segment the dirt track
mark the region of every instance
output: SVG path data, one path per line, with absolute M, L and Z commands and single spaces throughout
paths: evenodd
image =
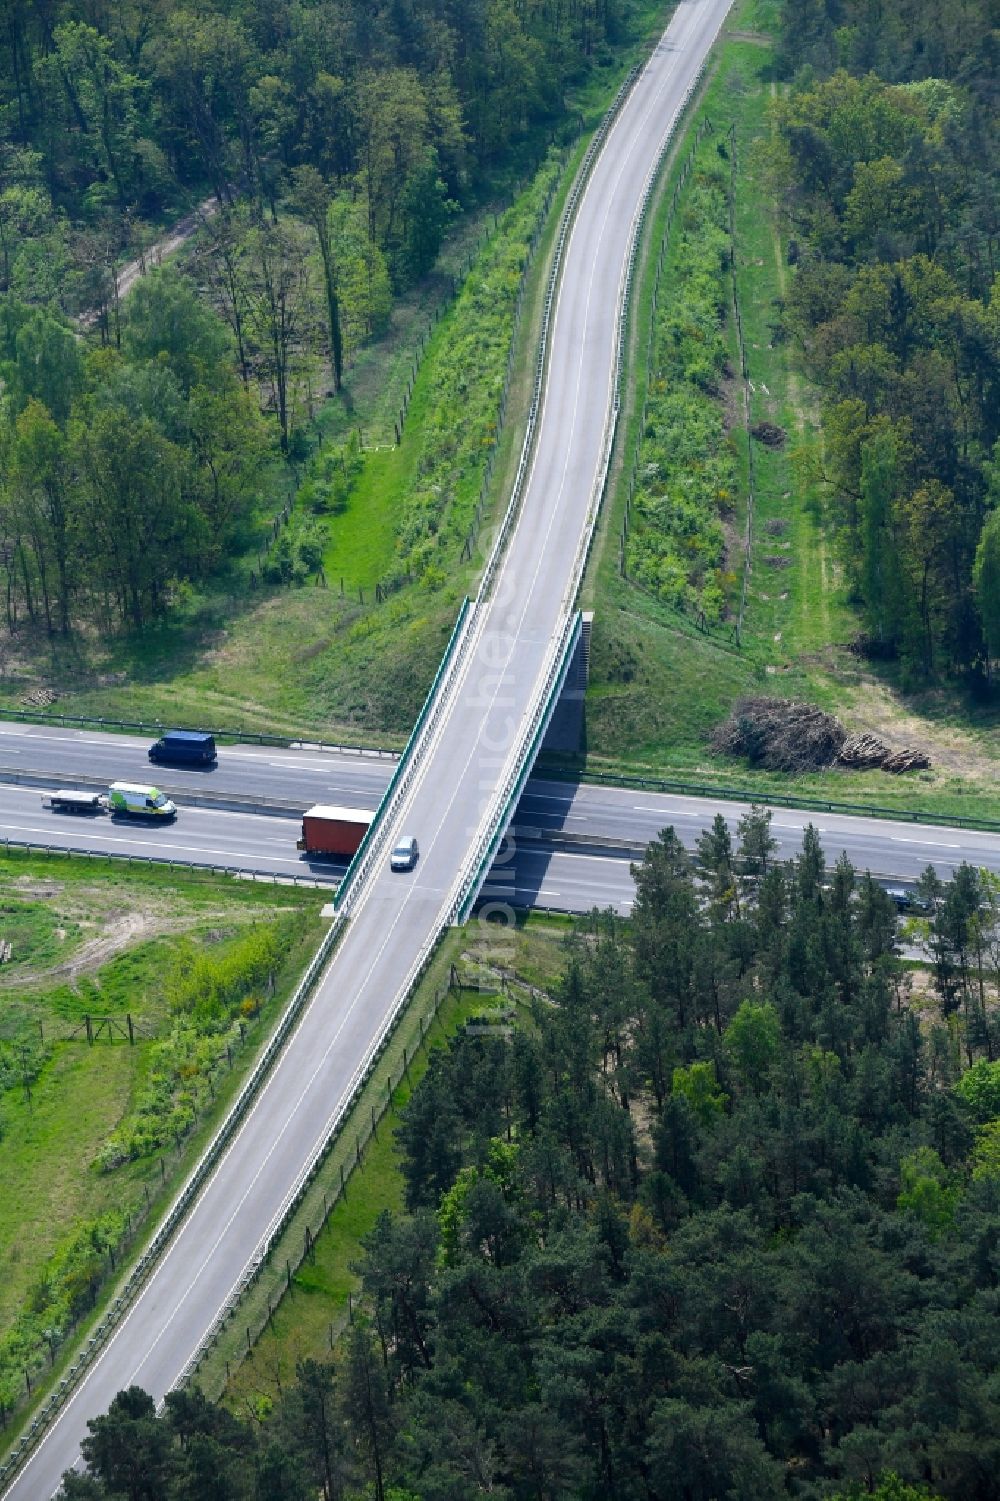
M 141 277 L 152 267 L 162 264 L 163 259 L 177 251 L 194 233 L 204 220 L 211 217 L 219 210 L 218 198 L 211 196 L 198 205 L 196 209 L 179 220 L 168 234 L 148 248 L 136 259 L 126 264 L 117 275 L 117 290 L 119 298 L 124 297 Z

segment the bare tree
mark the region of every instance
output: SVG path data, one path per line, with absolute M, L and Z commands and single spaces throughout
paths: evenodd
M 249 228 L 245 215 L 236 209 L 209 216 L 203 215 L 198 256 L 199 274 L 218 308 L 232 330 L 236 344 L 241 379 L 245 387 L 250 388 L 251 370 L 247 326 L 251 311 L 250 268 L 246 250 Z
M 315 337 L 318 311 L 316 292 L 310 273 L 303 230 L 292 225 L 262 223 L 253 229 L 248 239 L 250 327 L 257 347 L 262 386 L 270 392 L 271 404 L 278 418 L 282 451 L 288 453 L 296 384 L 307 368 L 310 358 L 309 351 Z

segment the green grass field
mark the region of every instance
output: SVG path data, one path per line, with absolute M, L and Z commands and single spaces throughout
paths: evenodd
M 6 1406 L 24 1389 L 23 1366 L 38 1380 L 49 1337 L 57 1349 L 73 1318 L 86 1317 L 93 1291 L 101 1299 L 115 1270 L 113 1253 L 128 1214 L 137 1222 L 170 1195 L 246 1070 L 321 934 L 320 893 L 176 872 L 13 854 L 0 860 L 0 939 L 11 945 L 11 957 L 0 968 L 0 1401 Z M 183 955 L 209 961 L 230 952 L 241 937 L 279 921 L 288 926 L 276 963 L 274 992 L 242 1009 L 243 1039 L 235 1034 L 227 1058 L 223 1036 L 221 1070 L 209 1031 L 171 1005 L 173 979 Z M 179 1025 L 191 1040 L 171 1090 L 184 1103 L 186 1129 L 146 1153 L 108 1169 L 101 1150 L 168 1065 L 170 1040 Z M 135 1042 L 126 1040 L 130 1016 Z

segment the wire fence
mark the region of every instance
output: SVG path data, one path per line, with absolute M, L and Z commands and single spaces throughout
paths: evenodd
M 0 1395 L 0 1432 L 5 1431 L 31 1403 L 36 1392 L 54 1366 L 60 1351 L 73 1345 L 81 1328 L 86 1329 L 97 1303 L 114 1277 L 118 1275 L 141 1241 L 143 1228 L 163 1210 L 162 1200 L 177 1169 L 182 1164 L 200 1122 L 195 1120 L 189 1130 L 160 1145 L 150 1162 L 146 1180 L 140 1184 L 141 1194 L 122 1214 L 118 1233 L 108 1229 L 93 1237 L 99 1271 L 90 1279 L 87 1308 L 73 1307 L 59 1327 L 47 1329 L 35 1349 L 23 1356 L 20 1367 L 24 1388 L 13 1403 Z M 76 1025 L 56 1026 L 38 1019 L 39 1044 L 130 1045 L 147 1038 L 128 1013 L 122 1017 L 87 1015 Z M 238 1043 L 228 1042 L 225 1051 L 205 1073 L 210 1099 L 214 1100 L 254 1033 L 241 1018 Z M 58 1408 L 74 1382 L 71 1377 L 63 1378 L 49 1402 Z M 0 1485 L 13 1474 L 18 1464 L 13 1457 L 0 1467 Z M 33 1081 L 25 1080 L 24 1087 L 29 1092 Z
M 514 309 L 509 350 L 494 427 L 490 439 L 480 488 L 469 529 L 462 543 L 461 562 L 471 560 L 482 526 L 504 426 L 528 284 L 554 195 L 560 190 L 563 171 L 555 174 L 537 211 L 535 222 L 522 268 Z M 438 323 L 459 298 L 468 277 L 499 228 L 503 213 L 494 213 L 492 225 L 485 228 L 452 279 L 449 293 L 435 308 L 417 344 L 398 411 L 390 433 L 360 425 L 356 428 L 358 452 L 373 451 L 400 446 L 404 432 L 410 404 L 428 345 Z M 271 522 L 258 558 L 258 576 L 262 576 L 269 552 L 294 514 L 294 498 L 290 498 Z M 378 605 L 415 581 L 409 571 L 396 571 L 378 579 L 367 597 Z M 326 585 L 326 577 L 321 568 L 313 581 Z M 358 603 L 366 603 L 364 587 L 358 586 Z M 520 183 L 513 194 L 515 200 L 522 190 Z M 344 595 L 344 583 L 341 579 L 340 594 Z
M 464 541 L 461 556 L 462 562 L 471 560 L 477 544 L 491 486 L 499 447 L 505 427 L 508 402 L 518 348 L 518 340 L 530 275 L 534 265 L 539 245 L 546 231 L 548 215 L 554 198 L 561 185 L 562 175 L 562 170 L 551 183 L 540 208 L 523 266 L 515 305 L 509 349 L 495 427 L 491 437 L 478 497 L 471 525 Z
M 256 1090 L 260 1078 L 268 1068 L 289 1027 L 300 1011 L 318 970 L 325 961 L 337 931 L 334 926 L 306 974 L 263 1057 L 242 1091 L 222 1128 L 196 1170 L 149 1250 L 143 1256 L 122 1292 L 92 1335 L 80 1360 L 73 1366 L 35 1419 L 11 1457 L 0 1469 L 0 1481 L 9 1477 L 19 1465 L 75 1385 L 80 1375 L 110 1335 L 125 1308 L 130 1304 L 147 1276 L 163 1244 L 183 1217 L 210 1165 L 215 1159 Z M 147 857 L 86 852 L 28 842 L 6 841 L 5 850 L 22 850 L 27 855 L 40 853 L 48 856 L 86 853 L 91 858 L 129 864 L 165 865 L 173 869 L 174 862 Z M 114 1270 L 136 1237 L 148 1211 L 144 1206 L 128 1216 L 126 1230 L 118 1245 L 108 1247 L 109 1267 Z M 389 1074 L 384 1102 L 374 1109 L 370 1122 L 357 1134 L 355 1142 L 355 1166 L 372 1133 L 377 1130 L 379 1121 L 391 1104 L 393 1083 Z M 559 250 L 564 242 L 569 216 L 578 196 L 580 185 L 606 132 L 605 124 L 585 160 L 563 222 Z M 400 1006 L 393 1009 L 383 1036 L 377 1040 L 362 1078 L 362 1083 L 366 1082 L 402 1010 Z M 275 881 L 288 880 L 272 873 L 213 866 L 206 869 L 206 874 L 216 875 L 220 872 L 232 876 L 261 878 Z M 276 1244 L 289 1218 L 294 1214 L 301 1200 L 293 1195 L 285 1217 L 269 1240 L 269 1246 Z M 533 409 L 537 408 L 544 358 L 544 340 L 538 359 Z M 239 1301 L 237 1296 L 231 1309 L 226 1310 L 210 1335 L 209 1346 L 218 1338 L 219 1331 L 234 1311 Z M 24 716 L 36 721 L 66 723 L 67 717 L 32 712 Z M 429 964 L 436 942 L 422 957 L 416 971 L 416 978 Z M 31 1370 L 26 1366 L 24 1403 L 29 1400 L 32 1392 Z M 616 113 L 621 101 L 634 79 L 632 74 L 613 105 L 612 115 Z M 551 205 L 551 193 L 540 216 L 539 231 L 532 248 L 536 250 L 545 214 Z M 148 728 L 141 722 L 130 723 L 118 721 L 112 727 L 119 728 L 142 729 Z M 307 1190 L 318 1164 L 312 1163 L 299 1192 Z M 449 988 L 435 992 L 432 1011 L 434 1015 Z M 275 737 L 251 736 L 258 743 L 292 743 Z M 508 357 L 508 381 L 501 407 L 504 416 L 513 355 Z M 339 1133 L 339 1126 L 330 1135 L 320 1159 L 324 1157 Z M 425 1036 L 433 1016 L 421 1018 L 421 1037 Z M 303 1256 L 308 1248 L 306 1242 L 316 1234 L 310 1224 L 303 1246 Z M 0 1419 L 5 1425 L 12 1414 L 5 1408 L 0 1415 Z M 551 284 L 545 312 L 550 310 L 553 289 Z M 98 720 L 89 722 L 108 728 L 112 722 Z M 201 1351 L 194 1361 L 194 1370 L 205 1353 Z M 75 716 L 71 716 L 73 723 L 88 723 Z M 553 281 L 558 267 L 559 257 L 557 253 Z M 519 306 L 523 309 L 523 282 Z M 165 1158 L 160 1166 L 165 1176 Z M 182 1379 L 187 1379 L 191 1372 L 186 1370 Z M 251 1274 L 254 1281 L 259 1273 L 255 1271 Z M 323 1218 L 332 1206 L 328 1203 Z M 286 1279 L 291 1273 L 286 1265 Z M 408 1062 L 404 1056 L 404 1071 Z M 18 1403 L 15 1412 L 24 1404 Z M 261 1265 L 266 1265 L 266 1255 Z
M 752 430 L 749 369 L 740 303 L 737 270 L 735 205 L 738 158 L 736 121 L 729 130 L 730 154 L 730 176 L 728 190 L 729 256 L 732 307 L 738 352 L 741 384 L 741 398 L 747 450 L 747 489 L 743 576 L 735 634 L 736 644 L 741 644 L 752 566 L 752 554 L 756 492 L 756 458 Z
M 21 1467 L 94 1361 L 99 1357 L 154 1272 L 165 1249 L 182 1223 L 225 1151 L 304 1010 L 321 973 L 346 927 L 342 918 L 335 918 L 302 976 L 265 1045 L 226 1114 L 153 1235 L 63 1377 L 47 1397 L 0 1468 L 0 1485 L 6 1483 Z M 125 1240 L 131 1242 L 137 1230 L 136 1217 L 129 1213 Z M 30 1371 L 25 1369 L 26 1391 L 23 1401 L 30 1399 Z
M 345 1096 L 344 1106 L 330 1123 L 323 1142 L 289 1192 L 284 1207 L 263 1245 L 256 1247 L 236 1288 L 175 1384 L 181 1385 L 190 1380 L 243 1304 L 247 1291 L 256 1284 L 271 1255 L 319 1177 L 322 1166 L 343 1130 L 352 1107 L 376 1071 L 412 995 L 431 964 L 447 926 L 447 919 L 428 938 L 399 988 L 382 1025 Z M 503 523 L 493 545 L 481 586 L 481 597 L 487 593 L 498 560 L 517 514 L 524 471 L 532 444 L 543 376 L 548 323 L 563 249 L 583 184 L 613 122 L 639 71 L 635 69 L 622 86 L 582 162 L 563 213 L 546 300 L 533 399 L 517 477 Z M 359 1163 L 363 1147 L 392 1103 L 393 1083 L 391 1072 L 378 1104 L 372 1106 L 371 1120 L 355 1136 L 354 1167 Z M 468 623 L 474 614 L 471 608 L 463 608 L 444 661 L 454 667 L 469 639 Z M 477 861 L 472 855 L 465 860 L 456 882 L 459 906 L 467 891 L 468 872 L 476 869 Z M 316 1238 L 310 1222 L 303 1233 L 299 1266 Z M 286 1291 L 292 1276 L 291 1257 L 285 1256 L 284 1281 Z M 332 1205 L 330 1191 L 324 1191 L 323 1223 Z M 253 1349 L 253 1325 L 245 1325 L 247 1349 Z M 449 989 L 434 992 L 434 1014 Z M 269 1297 L 264 1322 L 273 1316 L 274 1297 Z M 438 702 L 426 721 L 425 730 L 441 708 Z M 429 1021 L 421 1017 L 421 1037 L 425 1036 Z M 341 1193 L 348 1177 L 346 1164 L 343 1184 L 335 1190 Z M 437 698 L 447 697 L 447 684 Z M 408 1061 L 404 1052 L 404 1072 Z
M 217 1164 L 295 1024 L 346 925 L 342 912 L 331 926 L 284 1011 L 268 1043 L 216 1133 L 109 1308 L 97 1324 L 78 1357 L 40 1409 L 0 1469 L 0 1485 L 12 1478 L 111 1337 L 159 1263 L 160 1257 Z M 410 996 L 430 965 L 444 930 L 443 926 L 426 942 L 404 981 L 345 1094 L 344 1101 L 322 1145 L 289 1192 L 285 1208 L 260 1260 L 266 1264 L 267 1248 L 275 1245 L 304 1199 L 360 1093 L 373 1076 Z M 564 211 L 546 302 L 528 430 L 513 494 L 486 565 L 481 590 L 487 594 L 507 537 L 516 517 L 524 466 L 531 447 L 533 418 L 537 414 L 546 356 L 546 335 L 563 244 L 584 181 L 611 125 L 640 70 L 635 69 L 623 85 L 586 154 Z M 234 1297 L 215 1323 L 208 1342 L 218 1339 L 218 1331 L 234 1314 L 247 1283 L 257 1275 L 252 1262 Z M 392 1100 L 392 1078 L 388 1077 L 384 1105 L 371 1117 L 373 1131 Z M 180 1375 L 177 1385 L 187 1380 L 202 1358 L 200 1352 Z M 359 1132 L 355 1164 L 361 1153 Z M 435 1009 L 444 996 L 435 993 Z M 136 1233 L 130 1220 L 130 1235 Z
M 699 124 L 695 139 L 683 163 L 676 179 L 661 238 L 653 284 L 649 322 L 646 338 L 646 361 L 647 379 L 637 437 L 630 464 L 624 513 L 619 539 L 619 575 L 628 580 L 627 542 L 631 523 L 631 511 L 637 485 L 639 465 L 648 416 L 650 383 L 653 377 L 653 358 L 656 335 L 660 285 L 671 234 L 684 190 L 699 148 L 706 133 L 714 129 L 710 118 L 706 115 Z

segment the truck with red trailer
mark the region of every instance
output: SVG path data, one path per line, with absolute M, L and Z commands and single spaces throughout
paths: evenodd
M 342 859 L 351 859 L 360 846 L 375 816 L 374 810 L 318 804 L 304 812 L 302 822 L 302 836 L 297 842 L 297 848 L 308 856 L 323 856 Z

